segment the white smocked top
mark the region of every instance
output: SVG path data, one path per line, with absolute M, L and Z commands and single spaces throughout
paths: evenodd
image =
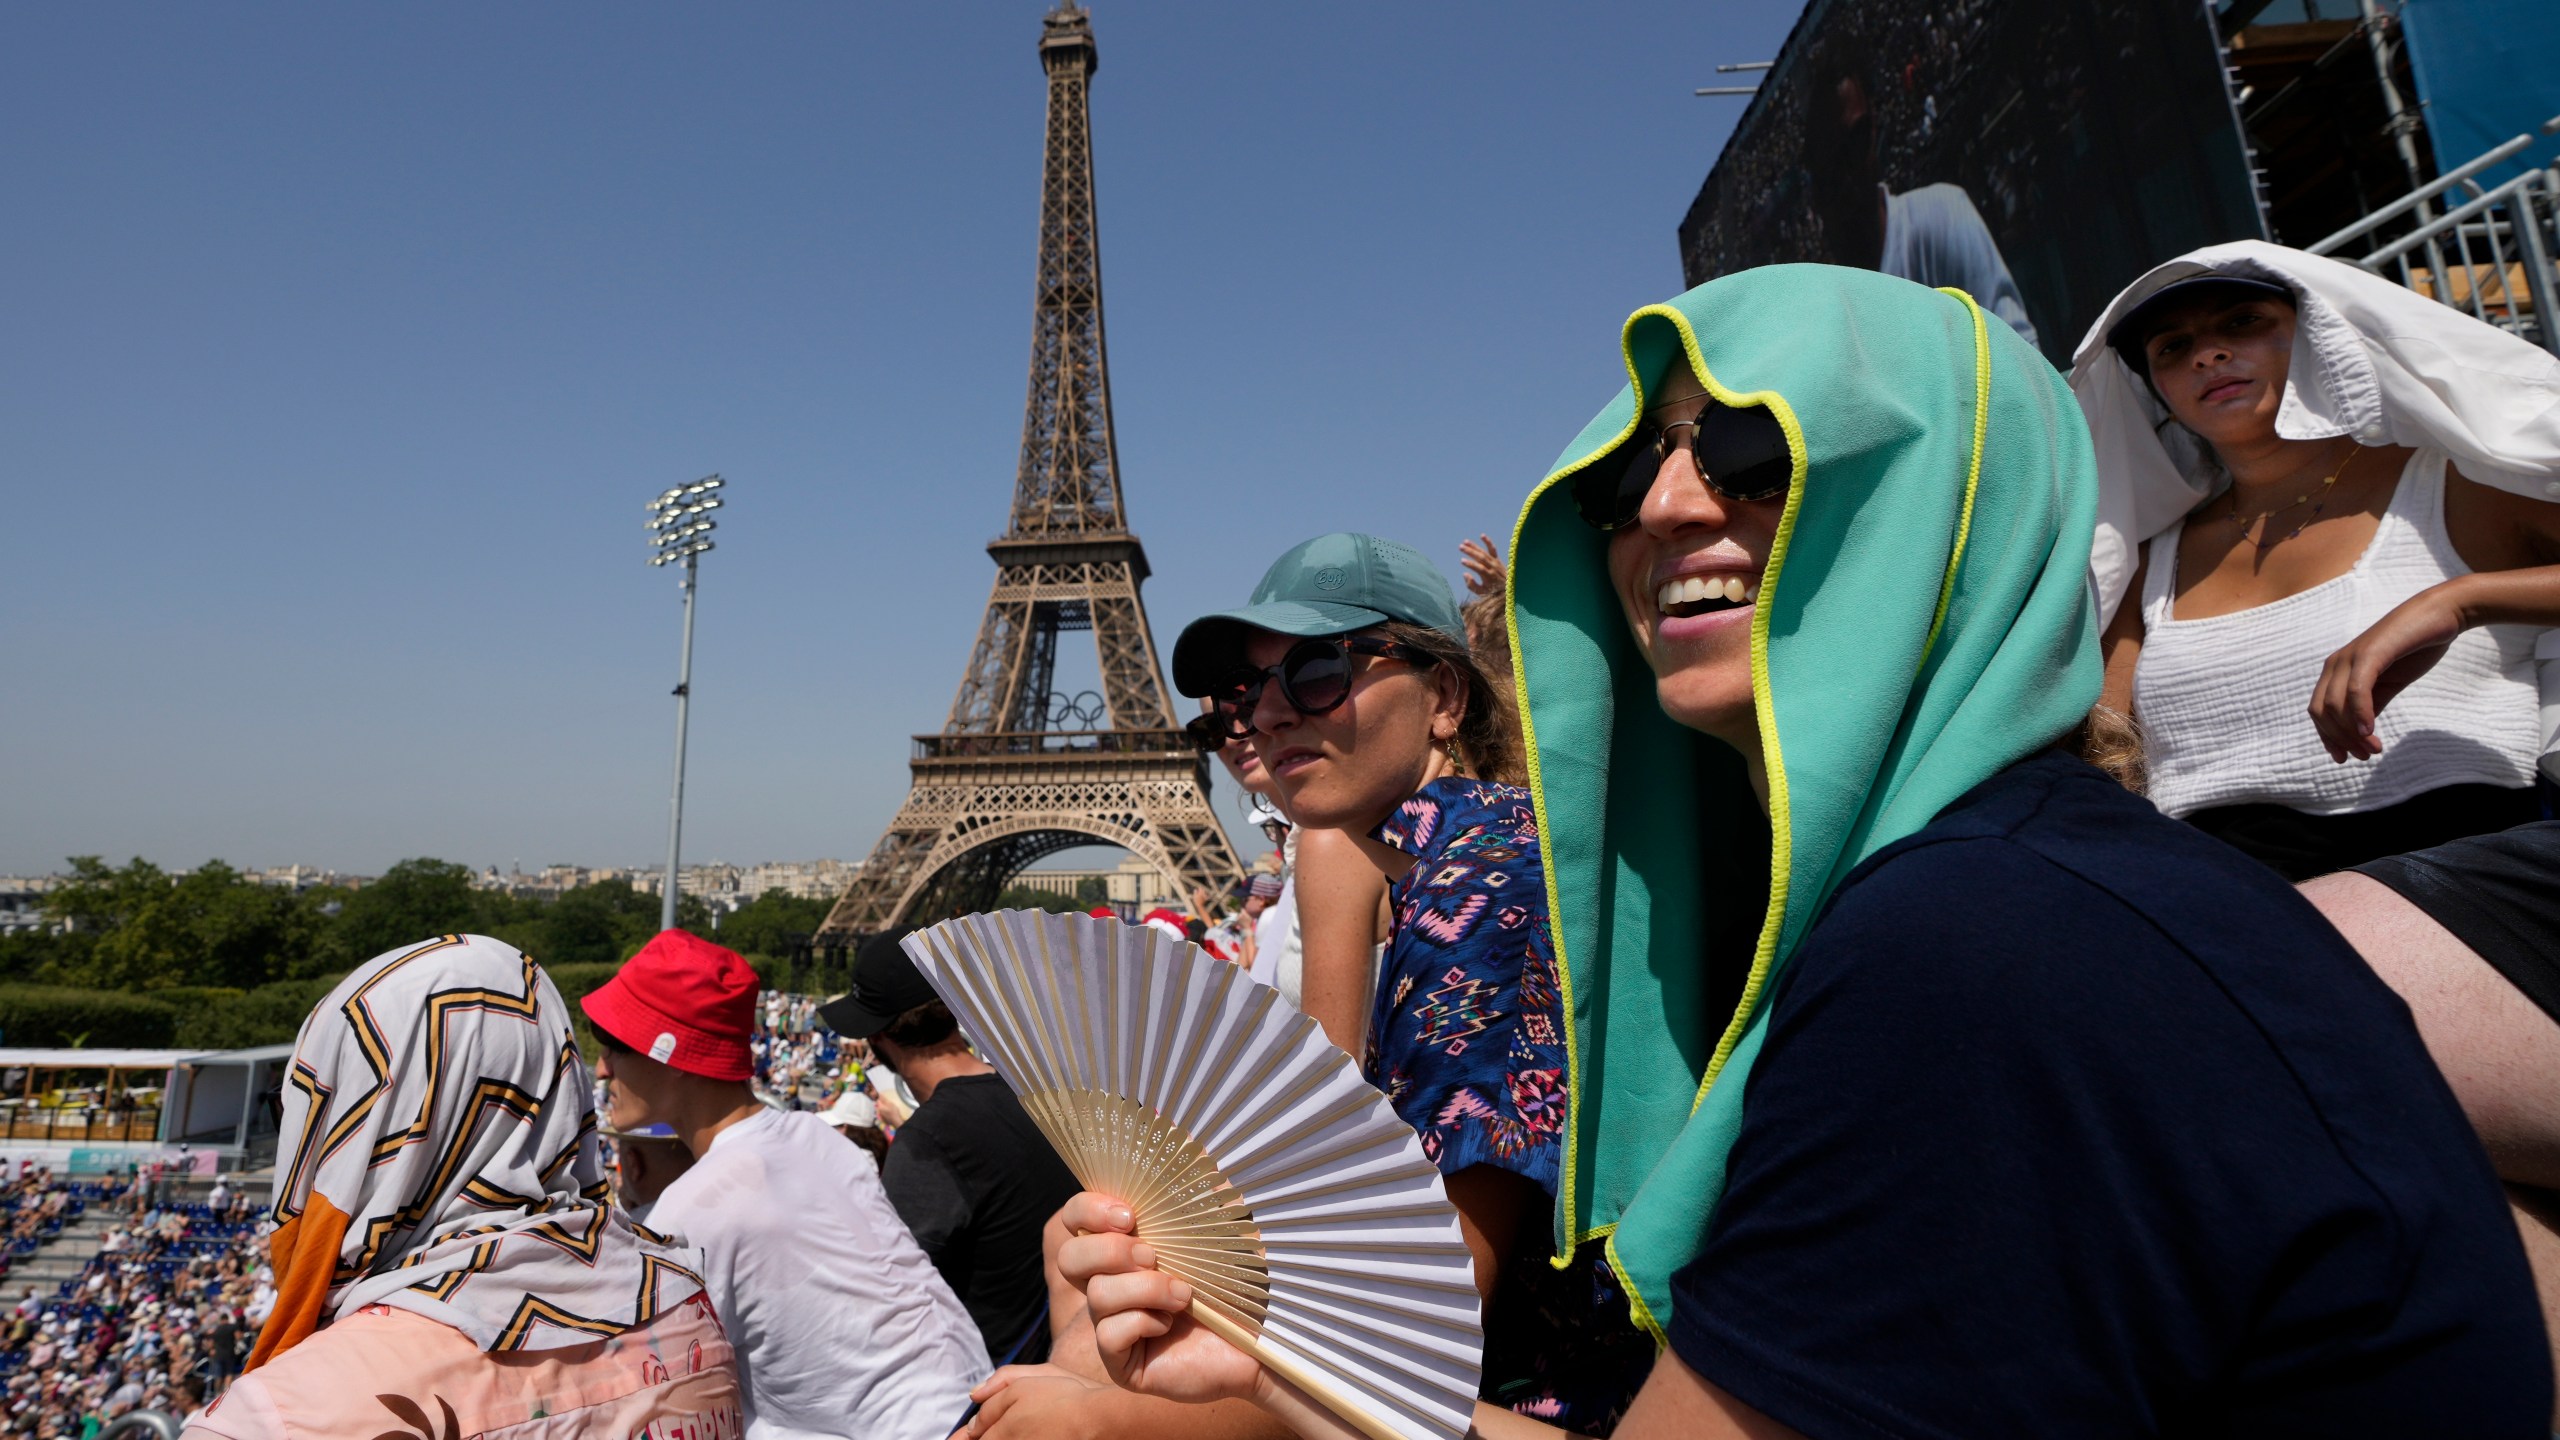
M 2376 759 L 2332 763 L 2307 712 L 2325 660 L 2402 602 L 2433 585 L 2471 572 L 2449 540 L 2444 521 L 2446 454 L 2425 448 L 2411 455 L 2369 545 L 2348 573 L 2276 602 L 2221 616 L 2183 620 L 2172 617 L 2181 522 L 2148 542 L 2143 596 L 2144 639 L 2134 679 L 2134 711 L 2145 736 L 2150 798 L 2171 817 L 2224 805 L 2267 802 L 2322 816 L 2377 810 L 2432 790 L 2467 782 L 2519 789 L 2533 783 L 2541 739 L 2534 628 L 2511 624 L 2466 629 L 2431 670 L 2390 701 L 2377 720 L 2383 751 Z

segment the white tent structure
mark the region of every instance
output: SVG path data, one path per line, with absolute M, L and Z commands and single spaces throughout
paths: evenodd
M 26 1161 L 72 1172 L 115 1171 L 150 1159 L 197 1169 L 259 1164 L 273 1155 L 280 1112 L 280 1087 L 293 1047 L 277 1045 L 244 1050 L 215 1052 L 177 1049 L 0 1047 L 0 1162 Z
M 162 1145 L 207 1149 L 254 1164 L 273 1156 L 280 1119 L 280 1088 L 294 1049 L 290 1043 L 232 1051 L 196 1054 L 178 1061 L 171 1068 L 158 1138 Z

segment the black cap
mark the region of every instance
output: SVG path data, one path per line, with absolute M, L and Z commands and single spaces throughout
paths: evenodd
M 886 1028 L 902 1014 L 939 997 L 899 943 L 909 931 L 903 929 L 872 937 L 860 945 L 848 993 L 819 1007 L 817 1017 L 838 1033 L 852 1039 L 867 1039 Z
M 2201 299 L 2219 297 L 2227 304 L 2253 298 L 2276 298 L 2295 305 L 2295 294 L 2284 285 L 2255 278 L 2204 272 L 2173 281 L 2140 302 L 2108 331 L 2106 341 L 2139 376 L 2148 374 L 2145 348 L 2158 320 L 2173 308 Z

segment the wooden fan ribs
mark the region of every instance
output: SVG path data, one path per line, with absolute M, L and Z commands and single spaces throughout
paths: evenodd
M 1480 1306 L 1456 1218 L 1415 1135 L 1313 1023 L 1234 967 L 1157 931 L 1083 917 L 1007 912 L 963 917 L 912 935 L 905 943 L 980 1050 L 1086 1188 L 1121 1198 L 1162 1268 L 1193 1286 L 1193 1316 L 1319 1399 L 1374 1440 L 1453 1439 L 1466 1431 L 1480 1369 Z

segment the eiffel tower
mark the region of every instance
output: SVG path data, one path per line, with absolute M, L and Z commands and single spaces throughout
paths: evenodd
M 1043 855 L 1096 841 L 1119 846 L 1151 864 L 1184 895 L 1196 884 L 1222 890 L 1244 874 L 1209 802 L 1208 763 L 1179 732 L 1139 592 L 1149 566 L 1123 510 L 1108 384 L 1091 165 L 1088 88 L 1098 57 L 1086 10 L 1064 2 L 1044 18 L 1039 53 L 1049 83 L 1042 206 L 1028 391 L 1010 525 L 988 548 L 998 572 L 971 657 L 942 732 L 914 737 L 911 793 L 815 938 L 819 947 L 991 905 L 1009 879 Z M 1090 629 L 1097 643 L 1102 694 L 1067 698 L 1051 693 L 1060 633 Z

